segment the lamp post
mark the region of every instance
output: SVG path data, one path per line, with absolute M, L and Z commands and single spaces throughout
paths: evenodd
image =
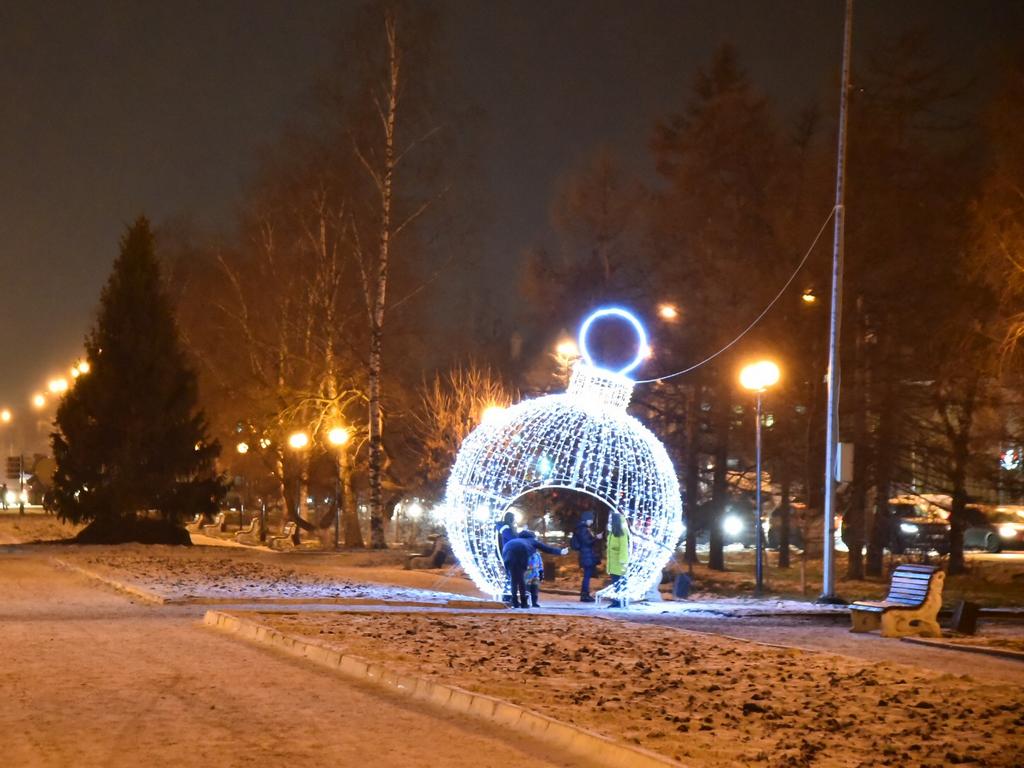
M 336 476 L 336 502 L 334 541 L 334 550 L 340 549 L 340 542 L 341 509 L 343 501 L 342 496 L 341 467 L 342 467 L 340 454 L 339 457 Z M 350 440 L 350 434 L 349 430 L 341 426 L 336 426 L 328 431 L 328 442 L 339 449 L 339 451 L 344 450 L 343 446 Z
M 298 431 L 291 434 L 288 439 L 288 446 L 299 453 L 305 449 L 309 443 L 309 436 L 303 431 Z M 303 490 L 302 475 L 305 471 L 300 467 L 299 477 L 297 477 L 296 516 L 297 520 L 301 520 L 301 509 L 302 503 L 301 498 Z M 297 523 L 295 535 L 295 543 L 298 544 L 301 538 L 300 532 L 301 528 Z
M 240 504 L 239 525 L 239 531 L 244 527 L 244 518 L 245 506 L 247 495 L 247 484 L 244 472 L 239 475 L 242 481 L 242 492 Z M 239 441 L 236 446 L 236 450 L 239 455 L 243 456 L 248 453 L 249 447 L 245 441 Z
M 740 374 L 740 383 L 746 389 L 756 393 L 756 489 L 755 512 L 755 595 L 759 597 L 762 593 L 764 580 L 764 546 L 762 504 L 762 397 L 767 388 L 777 383 L 780 377 L 779 367 L 772 361 L 759 361 L 743 368 Z

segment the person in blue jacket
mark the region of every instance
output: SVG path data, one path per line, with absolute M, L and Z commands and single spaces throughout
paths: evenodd
M 590 581 L 594 571 L 600 560 L 598 555 L 595 551 L 594 544 L 603 536 L 599 532 L 596 536 L 591 529 L 594 519 L 593 511 L 588 510 L 583 512 L 570 541 L 572 548 L 578 551 L 579 564 L 583 574 L 582 579 L 580 597 L 580 602 L 595 602 L 594 597 L 590 593 Z
M 504 514 L 503 519 L 495 524 L 496 545 L 499 557 L 503 551 L 504 546 L 511 540 L 516 537 L 515 522 L 515 517 L 513 512 L 509 511 Z M 506 583 L 505 590 L 502 597 L 504 603 L 508 603 L 511 599 L 511 587 L 508 573 L 506 573 Z
M 527 596 L 527 588 L 525 580 L 525 575 L 532 555 L 539 550 L 550 554 L 563 555 L 569 553 L 567 548 L 560 549 L 546 544 L 538 540 L 533 532 L 528 530 L 523 530 L 517 536 L 506 543 L 502 550 L 502 558 L 511 581 L 512 601 L 512 608 L 530 608 L 530 602 Z

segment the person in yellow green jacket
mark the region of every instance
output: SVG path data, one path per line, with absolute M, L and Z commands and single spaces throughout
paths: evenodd
M 630 550 L 629 533 L 627 524 L 621 513 L 611 512 L 609 519 L 609 529 L 606 544 L 606 568 L 613 585 L 622 578 L 629 560 Z M 621 606 L 620 600 L 612 600 L 611 607 L 616 608 Z

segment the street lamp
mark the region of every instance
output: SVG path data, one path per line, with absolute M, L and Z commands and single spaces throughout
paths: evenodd
M 763 588 L 764 545 L 762 508 L 762 397 L 766 389 L 779 381 L 780 373 L 778 366 L 772 361 L 759 361 L 743 368 L 740 373 L 740 384 L 746 389 L 756 394 L 756 451 L 755 550 L 755 596 L 761 596 Z
M 579 350 L 576 342 L 571 339 L 564 339 L 556 343 L 555 352 L 558 357 L 568 359 L 570 360 L 579 356 Z
M 296 450 L 304 449 L 309 444 L 309 437 L 305 432 L 299 431 L 290 435 L 288 439 L 288 443 L 290 447 Z
M 503 406 L 493 404 L 484 408 L 481 413 L 480 420 L 480 424 L 490 423 L 501 416 L 505 409 Z
M 678 319 L 679 315 L 679 311 L 677 307 L 670 303 L 663 303 L 658 306 L 658 314 L 660 318 L 666 321 L 673 321 Z
M 0 422 L 7 423 L 11 422 L 12 418 L 12 413 L 9 408 L 5 408 L 0 411 Z
M 564 381 L 568 381 L 569 376 L 569 372 L 573 362 L 580 357 L 580 351 L 576 342 L 570 338 L 563 338 L 556 343 L 554 351 L 554 356 L 559 368 L 559 377 Z
M 43 409 L 46 405 L 46 399 L 44 395 L 40 393 L 36 393 L 32 399 L 32 403 L 33 407 L 37 409 Z
M 248 452 L 249 448 L 248 444 L 244 441 L 237 444 L 236 449 L 239 454 L 244 455 Z
M 67 391 L 69 385 L 67 379 L 60 377 L 49 380 L 47 387 L 52 394 L 61 394 Z
M 341 446 L 347 443 L 351 436 L 349 430 L 344 427 L 336 426 L 329 430 L 328 435 L 328 441 L 335 446 Z

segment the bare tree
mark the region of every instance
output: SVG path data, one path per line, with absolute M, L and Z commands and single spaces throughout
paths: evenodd
M 488 408 L 505 408 L 517 398 L 519 394 L 508 387 L 492 369 L 474 363 L 456 367 L 443 374 L 438 374 L 421 388 L 414 429 L 420 453 L 419 471 L 424 485 L 437 491 L 442 488 L 461 444 L 467 435 L 480 423 Z
M 353 244 L 359 270 L 369 328 L 368 358 L 366 363 L 368 410 L 368 474 L 372 548 L 386 548 L 383 476 L 386 462 L 384 436 L 384 343 L 386 314 L 397 305 L 388 296 L 398 242 L 409 239 L 407 231 L 438 200 L 438 192 L 426 189 L 418 156 L 442 129 L 422 112 L 425 94 L 423 49 L 429 40 L 429 19 L 412 7 L 395 3 L 380 3 L 367 8 L 368 39 L 363 41 L 366 112 L 365 124 L 352 132 L 354 152 L 370 184 L 370 202 L 353 215 Z

